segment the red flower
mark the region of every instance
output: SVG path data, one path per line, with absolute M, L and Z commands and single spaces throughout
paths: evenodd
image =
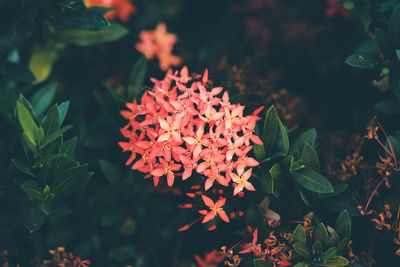
M 226 198 L 222 198 L 215 203 L 208 197 L 204 195 L 202 195 L 202 198 L 206 206 L 210 208 L 210 210 L 205 216 L 202 222 L 203 223 L 205 223 L 213 219 L 218 215 L 221 219 L 228 223 L 229 223 L 229 219 L 227 215 L 223 209 L 222 210 L 222 206 L 224 206 L 226 202 Z
M 130 0 L 84 0 L 86 7 L 99 6 L 112 8 L 116 9 L 114 11 L 110 11 L 105 14 L 106 17 L 111 20 L 115 19 L 117 17 L 122 21 L 127 23 L 130 17 L 130 16 L 136 13 L 136 7 L 132 4 Z
M 217 254 L 217 250 L 214 250 L 206 254 L 204 259 L 203 259 L 198 255 L 196 255 L 194 256 L 197 263 L 200 267 L 217 267 L 219 263 L 223 261 L 225 257 Z

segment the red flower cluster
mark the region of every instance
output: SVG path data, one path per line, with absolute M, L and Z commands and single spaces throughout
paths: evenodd
M 147 173 L 146 178 L 153 177 L 154 185 L 158 185 L 160 177 L 166 176 L 168 185 L 172 187 L 179 170 L 183 180 L 189 179 L 196 172 L 204 177 L 204 192 L 217 184 L 225 188 L 234 187 L 233 196 L 246 189 L 252 191 L 256 190 L 249 181 L 252 171 L 252 167 L 259 165 L 257 161 L 247 155 L 252 148 L 251 142 L 262 145 L 262 141 L 254 133 L 256 122 L 261 119 L 258 114 L 264 107 L 259 108 L 252 115 L 243 116 L 244 106 L 229 103 L 228 93 L 224 92 L 222 98 L 217 97 L 222 91 L 223 87 L 216 87 L 207 92 L 208 71 L 206 70 L 201 80 L 192 81 L 186 66 L 179 72 L 169 71 L 163 80 L 150 79 L 154 84 L 153 89 L 144 92 L 139 105 L 135 99 L 132 103 L 126 103 L 127 110 L 121 111 L 121 115 L 130 122 L 120 130 L 123 136 L 129 138 L 129 142 L 118 142 L 123 150 L 132 153 L 125 165 L 130 165 L 139 154 L 139 159 L 133 164 L 132 169 Z M 203 201 L 210 210 L 199 211 L 204 215 L 203 223 L 213 219 L 217 215 L 229 223 L 228 217 L 222 209 L 226 199 L 221 197 L 215 204 L 210 198 L 203 196 Z
M 172 52 L 174 45 L 177 41 L 177 35 L 167 32 L 167 28 L 165 23 L 159 23 L 154 31 L 142 31 L 139 36 L 140 42 L 136 44 L 136 49 L 140 52 L 144 54 L 146 58 L 150 60 L 157 56 L 159 63 L 161 69 L 165 71 L 171 66 L 176 66 L 181 64 L 181 58 L 172 54 Z
M 135 14 L 136 12 L 136 8 L 131 2 L 131 0 L 85 0 L 85 5 L 88 7 L 97 6 L 113 8 L 115 9 L 114 11 L 110 11 L 105 14 L 106 17 L 111 20 L 115 19 L 117 16 L 121 21 L 126 22 L 128 22 L 131 15 Z

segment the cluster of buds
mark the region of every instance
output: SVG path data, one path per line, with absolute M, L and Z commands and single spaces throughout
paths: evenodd
M 37 266 L 44 267 L 52 266 L 63 267 L 87 267 L 92 263 L 88 260 L 83 260 L 79 257 L 75 257 L 70 251 L 69 253 L 65 251 L 64 247 L 58 247 L 57 249 L 51 250 L 48 252 L 53 255 L 51 260 L 45 260 L 40 264 Z
M 200 80 L 189 76 L 188 67 L 184 67 L 179 71 L 169 71 L 163 80 L 150 79 L 154 84 L 153 88 L 144 92 L 140 104 L 135 100 L 131 103 L 126 104 L 127 110 L 121 111 L 121 115 L 130 121 L 127 125 L 121 129 L 122 135 L 130 140 L 126 142 L 118 142 L 123 150 L 132 153 L 125 165 L 129 165 L 135 160 L 131 168 L 146 173 L 145 178 L 153 178 L 154 186 L 158 185 L 160 177 L 166 177 L 168 186 L 172 187 L 178 174 L 184 181 L 199 173 L 202 180 L 191 179 L 197 188 L 204 188 L 203 192 L 210 192 L 212 187 L 217 188 L 225 193 L 233 187 L 233 195 L 243 195 L 243 189 L 255 191 L 250 181 L 253 167 L 259 165 L 257 161 L 247 155 L 252 148 L 251 142 L 262 145 L 262 141 L 254 133 L 256 122 L 261 119 L 258 115 L 262 108 L 257 109 L 252 115 L 243 116 L 245 106 L 230 103 L 228 93 L 224 92 L 222 98 L 218 97 L 224 88 L 218 86 L 207 91 L 208 73 L 207 69 Z M 223 221 L 230 222 L 223 208 L 227 199 L 220 196 L 216 202 L 202 194 L 203 203 L 210 209 L 198 211 L 204 216 L 203 223 L 213 219 L 217 214 Z M 136 160 L 138 154 L 140 158 Z
M 128 22 L 131 15 L 135 14 L 136 12 L 136 8 L 131 2 L 131 0 L 85 0 L 84 2 L 87 7 L 98 6 L 112 8 L 115 10 L 110 11 L 105 14 L 105 17 L 111 20 L 115 19 L 117 16 L 121 21 L 126 22 Z
M 136 44 L 136 49 L 145 55 L 147 59 L 152 60 L 155 56 L 158 58 L 160 67 L 164 72 L 171 66 L 176 66 L 181 64 L 181 58 L 172 54 L 172 52 L 174 45 L 177 41 L 177 36 L 171 33 L 167 33 L 167 28 L 165 23 L 159 23 L 154 31 L 143 31 L 139 34 L 140 42 Z

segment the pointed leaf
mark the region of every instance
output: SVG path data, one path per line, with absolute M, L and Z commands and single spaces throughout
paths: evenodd
M 69 107 L 69 103 L 71 102 L 67 101 L 65 102 L 64 102 L 58 105 L 58 109 L 60 114 L 60 127 L 63 123 L 65 118 Z
M 323 176 L 317 172 L 310 169 L 305 168 L 298 171 L 294 172 L 292 176 L 295 181 L 304 188 L 317 193 L 328 193 L 333 192 L 333 188 L 330 182 Z
M 65 126 L 54 132 L 44 140 L 45 141 L 41 144 L 39 148 L 42 149 L 62 135 L 67 131 L 73 127 L 72 125 L 67 125 L 69 126 Z
M 347 210 L 345 210 L 341 212 L 337 218 L 336 223 L 336 225 L 335 229 L 341 239 L 346 238 L 350 238 L 351 234 L 351 220 Z
M 328 232 L 324 224 L 323 223 L 319 223 L 321 224 L 318 224 L 314 231 L 314 240 L 317 241 L 321 242 L 321 243 L 325 249 L 326 248 L 328 244 Z
M 321 264 L 317 264 L 317 266 L 332 267 L 340 267 L 347 266 L 349 263 L 349 261 L 345 258 L 341 256 L 333 256 L 325 261 L 325 263 Z
M 316 168 L 314 169 L 319 169 L 320 167 L 319 158 L 317 153 L 313 147 L 308 143 L 306 142 L 301 152 L 301 158 L 303 162 L 303 164 L 309 167 Z
M 21 186 L 21 189 L 32 199 L 41 201 L 42 199 L 42 189 L 38 184 L 37 182 L 32 180 L 27 180 L 29 181 L 25 181 Z
M 100 160 L 100 166 L 102 170 L 104 175 L 111 184 L 115 184 L 117 181 L 121 179 L 121 174 L 119 170 L 111 163 L 108 161 L 104 160 Z
M 27 108 L 19 101 L 17 101 L 17 113 L 20 125 L 24 132 L 26 136 L 32 144 L 36 145 L 37 144 L 37 140 L 36 134 L 38 130 L 36 123 Z
M 307 143 L 314 147 L 317 136 L 317 133 L 315 128 L 311 128 L 302 134 L 296 139 L 291 148 L 291 151 L 296 150 L 301 151 L 306 142 Z
M 301 243 L 295 243 L 293 246 L 293 247 L 297 254 L 298 254 L 304 258 L 309 259 L 311 258 L 311 254 L 308 248 L 305 244 Z
M 60 114 L 57 105 L 53 105 L 46 113 L 45 117 L 43 119 L 42 126 L 44 130 L 45 134 L 45 136 L 49 136 L 55 131 L 59 129 L 60 125 Z
M 306 238 L 306 234 L 302 225 L 298 224 L 295 229 L 293 233 L 293 240 L 295 243 L 299 243 L 306 244 L 307 239 Z
M 38 229 L 42 226 L 45 220 L 46 216 L 39 208 L 36 204 L 32 203 L 31 203 L 25 207 L 23 213 L 24 217 L 23 221 L 25 226 L 29 231 L 31 233 L 35 232 Z
M 367 68 L 373 68 L 378 66 L 380 62 L 380 59 L 378 55 L 374 54 L 366 54 L 357 53 L 350 55 L 345 61 L 345 63 L 353 67 L 366 69 Z

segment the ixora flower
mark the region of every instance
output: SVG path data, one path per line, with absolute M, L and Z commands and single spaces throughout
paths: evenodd
M 188 180 L 196 174 L 203 178 L 199 184 L 197 179 L 192 179 L 195 184 L 192 188 L 205 188 L 197 195 L 202 195 L 203 202 L 210 209 L 198 211 L 203 215 L 203 224 L 217 217 L 229 223 L 229 219 L 223 208 L 227 199 L 220 196 L 215 202 L 203 194 L 217 189 L 221 192 L 227 192 L 233 196 L 246 189 L 251 191 L 255 190 L 251 182 L 252 167 L 260 164 L 255 160 L 247 155 L 252 148 L 251 142 L 262 145 L 262 141 L 254 134 L 255 122 L 261 119 L 258 115 L 263 107 L 258 109 L 250 115 L 244 116 L 244 106 L 229 103 L 229 96 L 227 92 L 223 92 L 222 98 L 217 96 L 223 91 L 223 87 L 217 87 L 207 90 L 208 74 L 207 69 L 201 80 L 190 77 L 187 67 L 183 67 L 180 72 L 169 70 L 163 80 L 150 79 L 154 84 L 153 88 L 144 92 L 139 105 L 135 98 L 132 103 L 126 103 L 127 110 L 121 111 L 121 115 L 130 122 L 120 130 L 127 141 L 118 142 L 124 152 L 130 152 L 130 156 L 126 163 L 133 169 L 146 173 L 145 179 L 151 177 L 156 187 L 161 177 L 166 177 L 168 186 L 172 188 L 177 177 L 181 176 L 184 181 Z
M 172 54 L 172 52 L 174 45 L 177 41 L 177 36 L 171 33 L 167 33 L 167 28 L 165 23 L 159 23 L 154 31 L 142 31 L 139 36 L 140 40 L 135 46 L 137 50 L 145 55 L 147 59 L 152 60 L 155 56 L 158 58 L 160 67 L 164 72 L 171 66 L 176 66 L 181 64 L 181 58 Z
M 128 22 L 131 15 L 135 14 L 136 12 L 136 8 L 131 2 L 131 0 L 85 0 L 85 5 L 88 7 L 96 6 L 107 7 L 115 9 L 114 11 L 110 11 L 105 14 L 106 17 L 111 20 L 115 19 L 117 16 L 121 21 L 126 22 Z

